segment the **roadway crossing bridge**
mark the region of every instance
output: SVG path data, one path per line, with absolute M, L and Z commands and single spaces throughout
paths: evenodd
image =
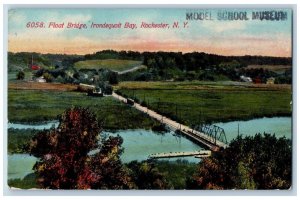
M 217 151 L 223 148 L 223 149 L 227 147 L 227 142 L 225 133 L 223 129 L 219 127 L 215 126 L 207 125 L 201 125 L 197 126 L 194 128 L 189 127 L 183 124 L 177 122 L 158 113 L 131 100 L 130 100 L 129 104 L 133 107 L 140 111 L 157 120 L 169 127 L 173 129 L 200 144 L 204 146 L 212 151 Z M 128 100 L 122 96 L 117 94 L 113 91 L 112 96 L 115 98 L 124 103 L 128 103 Z

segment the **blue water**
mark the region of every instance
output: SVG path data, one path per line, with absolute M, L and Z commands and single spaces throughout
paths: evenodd
M 119 135 L 123 138 L 123 142 L 122 147 L 124 148 L 124 152 L 121 156 L 122 161 L 126 163 L 135 160 L 141 161 L 147 159 L 149 155 L 154 153 L 171 152 L 198 151 L 202 149 L 201 147 L 184 137 L 176 137 L 173 132 L 168 132 L 164 134 L 154 132 L 150 130 L 146 130 L 140 129 L 142 130 L 127 130 L 119 131 L 115 133 L 104 132 L 103 134 L 111 135 L 114 136 Z M 199 162 L 199 159 L 192 157 L 185 157 L 184 159 L 190 162 Z M 167 159 L 170 160 L 177 160 L 178 158 Z
M 273 118 L 262 118 L 245 121 L 238 121 L 222 123 L 216 123 L 217 126 L 222 127 L 225 131 L 228 142 L 237 137 L 238 133 L 238 126 L 239 128 L 239 134 L 245 136 L 253 136 L 257 133 L 266 133 L 275 134 L 276 137 L 281 137 L 285 136 L 285 137 L 290 139 L 292 136 L 292 121 L 291 117 L 277 117 Z
M 122 147 L 124 148 L 124 152 L 121 156 L 122 161 L 126 163 L 135 160 L 141 161 L 147 159 L 150 154 L 156 153 L 169 152 L 192 151 L 200 150 L 202 148 L 184 137 L 178 137 L 172 132 L 170 132 L 163 134 L 156 133 L 150 130 L 122 130 L 114 133 L 108 132 L 104 132 L 100 135 L 103 137 L 111 135 L 113 136 L 120 135 L 123 139 Z M 278 137 L 284 136 L 287 138 L 292 138 L 292 128 L 291 117 L 277 117 L 273 118 L 262 118 L 245 121 L 238 121 L 214 124 L 223 128 L 224 128 L 228 141 L 234 139 L 238 134 L 238 123 L 239 125 L 239 134 L 252 136 L 256 134 L 265 132 L 274 134 Z M 8 156 L 8 179 L 23 178 L 28 174 L 32 172 L 32 168 L 37 159 L 27 154 L 13 154 Z M 23 127 L 41 129 L 51 128 L 52 124 L 39 125 L 29 125 L 11 124 L 10 128 L 19 128 Z M 190 162 L 199 162 L 199 159 L 192 157 L 186 157 L 182 158 L 162 159 L 172 161 L 179 159 L 186 160 Z
M 12 123 L 8 123 L 8 128 L 21 129 L 33 129 L 40 130 L 54 128 L 52 127 L 57 128 L 59 124 L 59 122 L 57 121 L 52 121 L 48 122 L 44 124 L 33 125 L 29 124 L 22 124 Z
M 32 169 L 37 160 L 37 158 L 28 154 L 11 154 L 9 155 L 8 156 L 8 179 L 21 179 L 23 178 L 27 175 L 34 172 Z

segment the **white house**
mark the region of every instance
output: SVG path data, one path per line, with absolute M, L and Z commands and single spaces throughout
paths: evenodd
M 246 82 L 252 82 L 252 81 L 251 77 L 247 77 L 242 75 L 243 76 L 240 76 L 241 81 Z
M 42 76 L 37 78 L 36 77 L 36 82 L 43 83 L 47 82 L 46 81 L 46 79 Z

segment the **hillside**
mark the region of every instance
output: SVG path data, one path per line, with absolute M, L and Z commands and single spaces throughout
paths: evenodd
M 8 71 L 11 72 L 15 72 L 17 71 L 29 69 L 29 65 L 33 62 L 34 65 L 37 65 L 45 69 L 50 69 L 55 67 L 56 66 L 71 66 L 73 62 L 82 59 L 82 56 L 76 55 L 54 54 L 44 54 L 33 52 L 22 52 L 16 53 L 8 52 Z
M 142 64 L 142 61 L 129 60 L 117 59 L 106 59 L 102 60 L 89 60 L 81 61 L 77 62 L 74 64 L 75 68 L 80 69 L 97 69 L 104 68 L 119 72 L 126 71 L 139 66 Z
M 291 65 L 248 65 L 247 68 L 250 69 L 262 69 L 271 71 L 278 74 L 282 74 L 287 70 L 292 70 L 292 69 Z
M 41 54 L 32 52 L 8 53 L 8 69 L 9 73 L 14 73 L 21 70 L 30 72 L 29 67 L 33 57 L 33 63 L 42 67 L 42 71 L 38 74 L 39 76 L 46 72 L 50 73 L 56 79 L 59 75 L 64 79 L 59 82 L 77 83 L 82 82 L 88 83 L 96 77 L 104 81 L 109 80 L 107 73 L 118 72 L 118 78 L 121 81 L 185 81 L 189 80 L 212 81 L 241 81 L 241 76 L 249 77 L 262 83 L 266 83 L 268 78 L 272 77 L 275 78 L 275 83 L 282 84 L 291 84 L 292 80 L 292 58 L 288 57 L 248 56 L 226 56 L 211 54 L 200 52 L 185 53 L 179 52 L 142 52 L 124 51 L 104 50 L 91 54 L 81 55 L 47 54 Z M 96 69 L 108 69 L 101 72 Z M 65 76 L 67 70 L 70 75 Z M 15 77 L 15 74 L 11 74 L 10 77 Z

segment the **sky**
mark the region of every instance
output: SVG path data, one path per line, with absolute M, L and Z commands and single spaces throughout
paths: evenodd
M 292 11 L 288 9 L 276 9 L 282 11 L 287 12 L 287 20 L 274 21 L 266 20 L 251 20 L 252 16 L 252 11 L 269 11 L 275 9 L 220 9 L 187 9 L 183 8 L 179 9 L 159 8 L 155 9 L 145 8 L 120 9 L 114 8 L 96 8 L 92 9 L 84 8 L 69 9 L 49 8 L 21 8 L 8 10 L 8 51 L 13 52 L 29 52 L 52 53 L 79 54 L 86 54 L 108 49 L 118 50 L 147 51 L 202 52 L 224 55 L 257 55 L 268 56 L 291 57 L 292 45 Z M 151 23 L 166 23 L 170 24 L 170 28 L 164 29 L 125 29 L 123 27 L 126 22 L 135 23 L 139 28 L 142 22 Z M 217 12 L 247 12 L 247 15 L 250 20 L 217 20 Z M 186 20 L 186 12 L 205 12 L 211 13 L 213 20 Z M 90 23 L 102 24 L 105 23 L 122 23 L 122 29 L 90 29 Z M 67 22 L 76 23 L 82 23 L 87 24 L 87 29 L 70 29 L 66 28 Z M 26 28 L 27 22 L 43 22 L 46 28 Z M 61 23 L 65 23 L 64 28 L 48 28 L 50 22 Z M 172 28 L 173 22 L 179 22 L 180 28 Z M 183 28 L 183 22 L 188 22 L 188 28 Z

